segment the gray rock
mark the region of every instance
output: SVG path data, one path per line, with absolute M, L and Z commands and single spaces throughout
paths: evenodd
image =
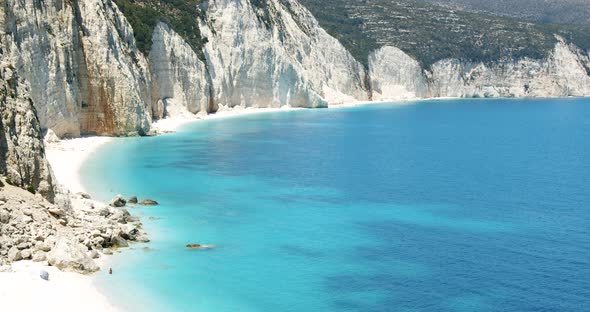
M 111 214 L 110 210 L 106 207 L 99 209 L 99 216 L 106 217 L 107 217 Z
M 8 260 L 12 262 L 18 261 L 22 259 L 21 252 L 16 246 L 14 246 L 10 248 L 7 255 Z
M 83 192 L 79 192 L 75 194 L 77 195 L 81 198 L 86 199 L 91 199 L 91 196 L 88 194 Z
M 141 234 L 136 237 L 136 241 L 139 242 L 146 243 L 150 242 L 150 239 L 148 238 L 146 234 L 143 233 Z
M 4 223 L 5 224 L 9 222 L 10 220 L 10 213 L 9 213 L 6 211 L 0 211 L 0 223 Z
M 95 246 L 103 246 L 105 239 L 103 237 L 99 236 L 92 238 L 92 245 Z
M 133 197 L 129 198 L 127 202 L 131 204 L 137 204 L 138 202 L 138 198 L 135 196 L 131 196 Z
M 110 206 L 115 207 L 124 207 L 126 204 L 126 200 L 120 195 L 116 195 L 111 201 Z
M 35 249 L 41 251 L 47 252 L 51 250 L 51 248 L 48 244 L 44 242 L 38 241 L 35 245 Z
M 111 238 L 111 242 L 114 247 L 128 247 L 129 245 L 127 241 L 123 238 L 119 236 L 115 236 Z
M 32 251 L 29 249 L 25 249 L 21 251 L 21 257 L 23 260 L 27 260 L 31 258 L 32 254 Z
M 49 281 L 49 273 L 47 271 L 43 270 L 41 270 L 40 273 L 40 278 L 44 280 Z
M 65 213 L 63 209 L 56 207 L 49 207 L 47 211 L 52 215 L 58 217 L 60 217 L 64 215 Z
M 89 253 L 89 255 L 92 259 L 96 259 L 100 258 L 100 253 L 96 250 L 91 250 Z
M 125 219 L 126 223 L 135 223 L 140 221 L 139 217 L 135 216 L 126 216 Z
M 160 204 L 156 201 L 151 199 L 145 199 L 143 200 L 137 204 L 141 205 L 152 206 Z
M 32 260 L 36 262 L 39 262 L 46 261 L 46 252 L 38 250 L 33 253 Z

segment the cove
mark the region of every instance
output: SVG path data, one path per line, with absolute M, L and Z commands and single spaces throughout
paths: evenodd
M 590 144 L 590 99 L 520 100 L 437 100 L 407 104 L 378 104 L 351 108 L 278 112 L 191 123 L 177 133 L 155 137 L 119 139 L 101 148 L 82 168 L 84 186 L 99 200 L 108 200 L 117 194 L 157 199 L 161 206 L 128 208 L 141 216 L 152 243 L 136 246 L 112 257 L 113 275 L 98 275 L 96 283 L 122 307 L 132 311 L 577 311 L 590 306 L 590 191 Z M 213 250 L 186 250 L 187 243 L 214 244 Z

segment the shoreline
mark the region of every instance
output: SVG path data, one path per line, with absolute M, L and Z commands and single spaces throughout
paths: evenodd
M 103 293 L 99 291 L 93 283 L 93 276 L 83 275 L 79 273 L 61 271 L 55 267 L 47 266 L 40 262 L 34 262 L 30 260 L 14 262 L 11 266 L 11 271 L 0 273 L 0 299 L 3 307 L 8 311 L 46 311 L 75 312 L 80 311 L 111 312 L 120 311 Z M 49 281 L 42 280 L 39 276 L 41 269 L 49 272 Z M 101 265 L 107 260 L 102 258 Z
M 111 299 L 95 282 L 96 274 L 103 274 L 112 256 L 103 255 L 100 259 L 99 265 L 103 269 L 91 275 L 86 275 L 70 272 L 63 272 L 54 267 L 30 261 L 22 261 L 12 264 L 9 272 L 0 272 L 0 302 L 6 302 L 7 307 L 21 308 L 24 302 L 31 303 L 30 310 L 42 308 L 46 310 L 77 311 L 83 309 L 87 311 L 122 311 L 121 306 Z M 59 139 L 50 131 L 45 139 L 46 151 L 46 157 L 53 170 L 57 183 L 61 187 L 70 191 L 72 196 L 79 192 L 89 193 L 81 181 L 81 169 L 85 162 L 94 152 L 102 146 L 121 138 L 113 137 L 89 136 L 70 139 Z M 172 115 L 152 123 L 153 134 L 160 135 L 177 132 L 180 128 L 194 122 L 223 119 L 257 114 L 303 110 L 307 108 L 295 108 L 291 107 L 269 108 L 239 107 L 229 108 L 222 106 L 215 114 L 192 114 L 182 107 L 174 105 L 169 111 Z M 331 105 L 325 109 L 341 109 L 375 104 L 396 103 L 400 105 L 406 105 L 419 99 L 398 101 L 368 101 Z M 50 272 L 50 282 L 39 279 L 39 273 L 42 269 Z M 65 305 L 64 295 L 75 293 L 76 300 L 71 300 Z M 10 289 L 4 289 L 1 285 L 11 285 Z
M 94 282 L 98 274 L 105 274 L 111 260 L 112 255 L 104 255 L 96 260 L 102 270 L 90 275 L 85 275 L 73 272 L 65 272 L 41 262 L 25 261 L 17 261 L 7 267 L 0 267 L 0 301 L 3 307 L 9 310 L 43 310 L 67 312 L 83 311 L 110 312 L 123 311 L 120 305 L 113 300 Z M 52 168 L 59 187 L 68 190 L 72 198 L 77 192 L 89 193 L 81 181 L 81 168 L 91 155 L 100 147 L 119 138 L 113 137 L 90 136 L 70 139 L 59 139 L 50 132 L 45 139 L 46 158 Z M 216 114 L 174 116 L 168 119 L 160 120 L 152 124 L 157 135 L 176 132 L 180 127 L 194 122 L 264 113 L 299 110 L 303 108 L 282 107 L 284 108 L 244 108 L 230 109 L 224 108 Z M 49 281 L 42 280 L 39 276 L 41 269 L 49 272 L 50 277 Z
M 122 311 L 121 307 L 94 283 L 97 274 L 104 274 L 104 269 L 92 275 L 84 275 L 77 273 L 59 271 L 57 268 L 30 261 L 21 261 L 15 263 L 9 268 L 9 272 L 3 272 L 0 267 L 0 301 L 6 307 L 23 308 L 23 302 L 31 304 L 30 309 L 38 309 L 69 311 L 78 311 L 82 309 L 89 311 Z M 90 136 L 78 138 L 61 140 L 54 136 L 48 135 L 45 140 L 47 159 L 52 168 L 58 184 L 72 193 L 87 192 L 81 181 L 81 168 L 91 155 L 101 146 L 119 139 L 115 137 Z M 282 107 L 278 108 L 245 108 L 241 107 L 229 108 L 221 106 L 219 111 L 213 114 L 199 114 L 195 115 L 182 108 L 174 107 L 171 116 L 152 123 L 153 133 L 157 135 L 177 132 L 182 127 L 194 122 L 230 118 L 256 114 L 302 110 L 307 108 Z M 363 101 L 359 102 L 330 105 L 326 109 L 343 109 L 378 104 L 387 104 L 408 105 L 417 102 L 448 99 L 409 99 L 393 101 Z M 50 282 L 39 279 L 39 273 L 41 269 L 47 270 L 50 274 Z M 103 269 L 107 268 L 111 257 L 106 255 L 100 258 L 99 264 Z M 65 298 L 63 294 L 75 294 L 76 300 L 71 300 L 71 295 Z M 64 298 L 70 301 L 64 304 Z M 25 304 L 26 310 L 30 310 Z M 2 287 L 7 285 L 11 287 Z

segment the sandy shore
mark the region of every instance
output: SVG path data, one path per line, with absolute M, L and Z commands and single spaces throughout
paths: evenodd
M 152 125 L 152 130 L 158 133 L 163 133 L 174 132 L 184 125 L 197 121 L 235 117 L 239 116 L 257 114 L 274 112 L 298 110 L 302 110 L 304 108 L 294 108 L 285 106 L 280 108 L 251 108 L 253 107 L 245 108 L 239 107 L 229 108 L 221 106 L 215 114 L 199 114 L 195 115 L 182 108 L 174 107 L 172 109 L 168 108 L 171 117 L 156 121 Z
M 84 138 L 70 139 L 46 143 L 46 156 L 55 174 L 58 183 L 69 189 L 72 193 L 81 192 L 86 192 L 81 183 L 79 172 L 82 165 L 87 158 L 100 146 L 113 140 L 113 138 L 107 137 L 86 137 Z
M 50 267 L 30 261 L 21 261 L 12 264 L 12 272 L 6 272 L 0 273 L 0 310 L 5 311 L 56 311 L 63 312 L 94 311 L 98 312 L 107 311 L 118 311 L 94 286 L 91 277 L 69 272 L 62 272 L 54 267 Z M 39 276 L 42 269 L 49 273 L 49 281 L 42 280 Z
M 10 271 L 0 273 L 0 310 L 13 311 L 115 311 L 123 310 L 111 303 L 93 283 L 93 277 L 69 272 L 62 272 L 54 267 L 30 261 L 21 261 L 13 264 L 9 269 L 5 267 L 0 269 Z M 46 142 L 46 155 L 58 182 L 73 193 L 80 192 L 88 192 L 81 183 L 80 174 L 81 165 L 102 145 L 117 139 L 108 137 L 85 137 L 81 138 L 59 140 L 53 138 Z M 173 132 L 185 124 L 201 120 L 215 119 L 270 112 L 293 110 L 293 108 L 267 109 L 255 109 L 251 108 L 243 109 L 230 109 L 222 108 L 218 113 L 209 115 L 197 115 L 187 114 L 181 111 L 175 111 L 173 117 L 156 122 L 153 129 L 160 133 Z M 50 275 L 50 281 L 42 280 L 39 276 L 41 270 L 46 270 Z M 109 259 L 102 256 L 100 265 L 104 268 Z M 102 271 L 97 274 L 106 274 Z
M 70 272 L 63 272 L 54 267 L 47 266 L 45 262 L 19 261 L 8 267 L 0 267 L 0 311 L 77 311 L 117 311 L 116 307 L 112 305 L 102 293 L 93 285 L 93 276 L 89 276 Z M 84 161 L 100 146 L 113 139 L 102 137 L 89 137 L 67 140 L 63 140 L 46 144 L 46 155 L 53 169 L 59 183 L 74 192 L 85 191 L 80 182 L 79 171 Z M 42 280 L 39 275 L 42 269 L 49 273 L 49 281 Z M 103 267 L 107 260 L 103 255 L 98 264 Z

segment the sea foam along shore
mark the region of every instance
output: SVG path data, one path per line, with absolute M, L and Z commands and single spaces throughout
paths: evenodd
M 0 272 L 0 306 L 3 311 L 35 311 L 39 310 L 67 312 L 72 311 L 119 311 L 123 309 L 114 305 L 93 283 L 93 276 L 60 271 L 56 268 L 29 261 L 21 261 L 12 264 L 8 272 Z M 46 155 L 59 184 L 74 193 L 87 191 L 81 183 L 80 170 L 85 161 L 102 145 L 117 139 L 109 137 L 88 137 L 60 140 L 50 134 L 46 138 Z M 293 110 L 293 108 L 239 108 L 229 109 L 222 106 L 218 113 L 209 115 L 194 115 L 173 107 L 169 110 L 170 116 L 153 124 L 155 134 L 173 132 L 185 124 L 201 120 L 225 118 L 237 116 L 270 112 Z M 39 276 L 40 270 L 47 270 L 50 275 L 50 281 L 44 281 Z M 99 266 L 104 268 L 109 257 L 103 256 L 100 260 Z M 104 270 L 96 274 L 106 274 Z

